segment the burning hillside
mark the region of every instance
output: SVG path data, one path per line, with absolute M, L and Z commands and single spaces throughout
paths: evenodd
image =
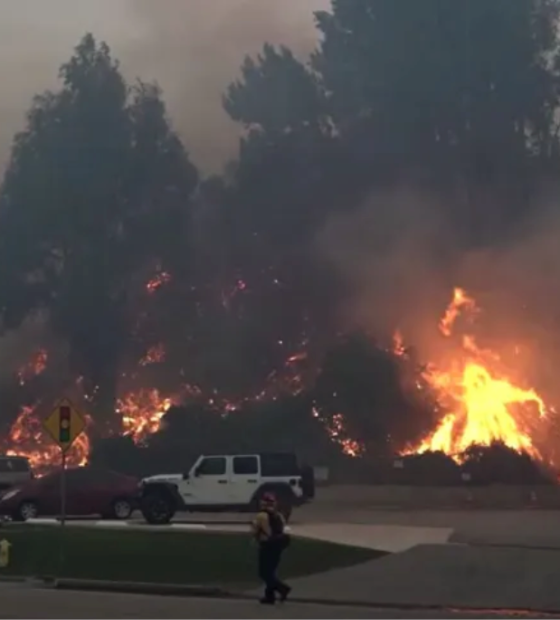
M 473 333 L 460 333 L 465 325 L 475 328 L 474 320 L 480 313 L 475 300 L 459 287 L 439 323 L 440 336 L 449 347 L 445 358 L 423 367 L 414 385 L 419 389 L 429 389 L 443 414 L 435 428 L 420 441 L 411 444 L 402 452 L 406 454 L 441 451 L 459 461 L 465 450 L 474 445 L 489 446 L 497 441 L 518 452 L 524 452 L 537 460 L 548 460 L 536 438 L 551 420 L 553 412 L 534 389 L 517 383 L 512 379 L 504 362 L 496 353 L 478 346 Z M 245 397 L 227 398 L 217 390 L 206 392 L 197 386 L 184 384 L 172 395 L 165 395 L 156 389 L 141 388 L 124 392 L 117 402 L 120 432 L 131 437 L 138 445 L 160 430 L 163 418 L 171 406 L 186 403 L 198 403 L 224 417 L 249 406 L 276 400 L 286 394 L 312 393 L 308 390 L 320 370 L 312 367 L 304 342 L 301 351 L 288 356 L 282 370 L 271 373 L 263 389 Z M 28 456 L 36 471 L 42 471 L 58 461 L 58 450 L 42 430 L 42 405 L 39 401 L 36 406 L 24 406 L 12 427 L 5 448 L 8 453 Z M 348 456 L 361 457 L 367 454 L 367 443 L 362 436 L 353 437 L 347 422 L 352 414 L 351 406 L 336 399 L 340 396 L 328 381 L 333 407 L 324 411 L 318 402 L 314 402 L 310 414 L 319 421 L 332 441 Z M 40 350 L 16 375 L 20 383 L 45 371 L 48 358 L 47 351 Z M 78 438 L 68 455 L 68 463 L 81 466 L 87 462 L 90 450 L 90 441 L 86 433 Z M 165 346 L 158 344 L 140 359 L 138 368 L 165 362 Z M 400 334 L 396 334 L 393 351 L 383 354 L 398 360 L 405 360 L 409 354 Z M 88 428 L 92 428 L 94 421 L 88 417 Z M 361 389 L 358 384 L 352 383 L 352 390 Z
M 284 394 L 297 394 L 305 388 L 302 366 L 307 360 L 307 352 L 299 352 L 288 356 L 281 372 L 271 372 L 263 389 L 245 397 L 229 398 L 222 395 L 216 390 L 206 393 L 196 385 L 184 384 L 171 396 L 164 395 L 156 388 L 142 388 L 126 391 L 116 400 L 116 414 L 121 434 L 132 438 L 136 444 L 142 444 L 147 438 L 160 430 L 164 416 L 172 406 L 184 403 L 197 403 L 221 415 L 227 415 L 251 404 L 274 401 Z M 2 443 L 7 454 L 25 456 L 29 459 L 34 470 L 40 473 L 61 462 L 59 450 L 42 427 L 42 421 L 48 411 L 44 408 L 49 404 L 38 400 L 35 404 L 23 406 L 11 427 L 8 438 Z M 87 464 L 91 447 L 87 431 L 78 438 L 67 454 L 67 463 L 73 467 Z M 45 351 L 41 350 L 16 373 L 20 384 L 44 372 L 48 357 Z M 149 349 L 148 354 L 139 360 L 139 367 L 161 363 L 165 358 L 165 350 L 162 345 Z M 81 378 L 77 379 L 73 390 L 81 395 L 75 402 L 82 402 L 82 408 L 87 411 L 89 399 L 83 394 Z M 92 428 L 95 421 L 86 414 L 88 430 Z M 337 432 L 334 427 L 330 433 L 337 442 Z M 156 348 L 159 354 L 151 355 Z

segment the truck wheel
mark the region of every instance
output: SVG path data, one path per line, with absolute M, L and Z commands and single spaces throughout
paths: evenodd
M 141 500 L 141 511 L 147 523 L 155 525 L 164 525 L 169 523 L 175 514 L 176 510 L 174 503 L 170 497 L 163 493 L 150 493 Z

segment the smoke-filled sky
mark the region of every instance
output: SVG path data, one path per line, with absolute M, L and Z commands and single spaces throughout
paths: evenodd
M 205 170 L 215 169 L 235 150 L 237 131 L 221 110 L 221 93 L 234 76 L 246 52 L 256 52 L 265 41 L 286 44 L 303 56 L 314 47 L 316 38 L 312 12 L 330 5 L 328 0 L 147 0 L 0 0 L 0 82 L 3 86 L 0 101 L 0 167 L 6 162 L 14 132 L 22 127 L 25 112 L 34 93 L 55 86 L 58 66 L 69 58 L 73 47 L 87 31 L 108 42 L 128 78 L 156 79 L 164 89 L 173 120 L 198 164 Z

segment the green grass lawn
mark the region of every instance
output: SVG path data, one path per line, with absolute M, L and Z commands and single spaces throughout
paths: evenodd
M 150 532 L 134 530 L 98 529 L 68 526 L 63 533 L 59 527 L 15 527 L 1 529 L 0 536 L 11 543 L 9 567 L 0 568 L 0 575 L 51 576 L 88 579 L 202 585 L 250 584 L 256 582 L 256 546 L 252 544 L 249 535 L 236 533 L 178 532 Z M 280 573 L 286 577 L 299 576 L 355 564 L 384 555 L 370 550 L 304 539 L 294 538 L 290 547 L 285 554 Z

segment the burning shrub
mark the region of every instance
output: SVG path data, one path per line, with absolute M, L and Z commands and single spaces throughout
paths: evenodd
M 533 459 L 525 452 L 518 452 L 497 441 L 488 447 L 475 445 L 471 446 L 463 453 L 462 458 L 464 463 L 462 468 L 465 473 L 469 474 L 473 484 L 554 484 L 554 479 L 551 473 L 544 468 L 543 464 Z
M 242 409 L 225 412 L 208 405 L 193 404 L 185 406 L 172 406 L 165 415 L 160 431 L 150 437 L 144 449 L 135 448 L 140 457 L 120 456 L 116 440 L 110 440 L 104 448 L 104 458 L 111 458 L 111 467 L 119 469 L 132 459 L 143 471 L 147 468 L 151 471 L 185 471 L 197 456 L 204 453 L 224 453 L 274 451 L 294 451 L 300 456 L 311 461 L 315 461 L 338 451 L 338 447 L 330 440 L 321 422 L 312 415 L 312 408 L 309 396 L 303 395 L 290 396 L 267 402 L 246 403 Z
M 437 405 L 423 381 L 422 373 L 413 356 L 387 350 L 374 343 L 364 334 L 353 334 L 328 352 L 314 389 L 316 403 L 326 420 L 331 419 L 336 422 L 336 416 L 344 415 L 344 429 L 349 437 L 357 439 L 366 446 L 366 451 L 378 454 L 391 455 L 402 446 L 415 441 L 434 425 L 437 418 Z

